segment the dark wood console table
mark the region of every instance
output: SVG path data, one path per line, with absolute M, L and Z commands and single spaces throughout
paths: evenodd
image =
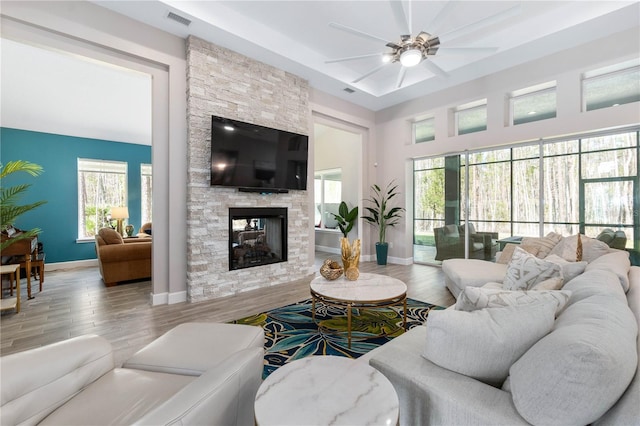
M 27 278 L 27 285 L 28 299 L 32 299 L 31 292 L 31 268 L 32 254 L 37 251 L 38 241 L 37 236 L 28 239 L 24 239 L 14 243 L 2 251 L 2 256 L 24 256 L 24 260 Z

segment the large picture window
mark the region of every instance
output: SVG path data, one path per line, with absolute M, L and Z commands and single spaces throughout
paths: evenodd
M 127 206 L 127 162 L 120 162 L 78 158 L 77 162 L 78 172 L 78 239 L 93 239 L 99 229 L 110 225 L 110 207 Z
M 436 227 L 456 225 L 461 233 L 465 221 L 471 223 L 475 231 L 492 234 L 494 241 L 511 237 L 542 236 L 552 231 L 565 236 L 580 233 L 593 238 L 606 228 L 623 231 L 627 236 L 627 249 L 640 249 L 640 219 L 637 214 L 640 198 L 638 186 L 638 164 L 640 153 L 638 142 L 638 130 L 625 132 L 588 135 L 578 138 L 551 140 L 496 149 L 414 160 L 414 260 L 418 262 L 434 262 L 437 249 Z M 456 256 L 466 256 L 462 250 Z

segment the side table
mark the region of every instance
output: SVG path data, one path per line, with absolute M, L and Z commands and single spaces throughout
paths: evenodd
M 5 299 L 0 299 L 0 311 L 3 311 L 15 308 L 17 314 L 20 312 L 20 298 L 21 294 L 20 285 L 20 264 L 11 264 L 7 265 L 0 265 L 0 281 L 2 276 L 7 275 L 9 276 L 10 287 L 12 291 L 13 285 L 14 279 L 16 283 L 16 296 Z M 0 288 L 0 298 L 3 291 Z
M 257 426 L 284 425 L 396 425 L 399 420 L 399 400 L 394 388 L 386 377 L 366 363 L 343 357 L 331 356 L 311 356 L 291 362 L 274 371 L 262 384 L 258 390 L 255 400 L 255 418 Z

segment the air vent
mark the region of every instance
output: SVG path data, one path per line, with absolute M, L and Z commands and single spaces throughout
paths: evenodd
M 346 88 L 343 89 L 343 90 L 348 93 L 350 94 L 355 92 L 355 90 L 348 87 Z
M 172 12 L 168 12 L 167 18 L 171 19 L 177 22 L 186 26 L 189 26 L 191 22 L 192 21 L 188 19 L 176 14 Z

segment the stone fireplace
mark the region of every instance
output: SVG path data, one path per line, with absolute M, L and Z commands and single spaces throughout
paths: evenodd
M 229 208 L 229 271 L 233 270 L 254 267 L 287 261 L 287 208 Z
M 241 192 L 234 188 L 214 187 L 210 186 L 211 130 L 211 116 L 215 115 L 303 134 L 309 134 L 309 84 L 303 79 L 190 35 L 187 40 L 188 169 L 187 174 L 187 301 L 196 302 L 228 296 L 256 289 L 269 287 L 308 277 L 313 274 L 313 224 L 309 214 L 313 211 L 313 202 L 308 191 L 292 190 L 287 193 L 262 194 Z M 245 214 L 236 225 L 230 224 L 231 209 L 286 209 L 286 221 L 278 232 L 278 226 L 273 219 L 254 212 Z M 254 247 L 261 249 L 242 256 L 242 266 L 234 270 L 231 252 L 235 242 L 239 246 Z M 235 227 L 242 227 L 237 234 L 247 226 L 247 218 L 253 234 L 244 234 L 242 242 L 234 239 Z M 271 232 L 275 235 L 285 235 L 286 241 L 277 242 L 271 240 Z M 251 267 L 258 257 L 262 257 L 258 267 Z

